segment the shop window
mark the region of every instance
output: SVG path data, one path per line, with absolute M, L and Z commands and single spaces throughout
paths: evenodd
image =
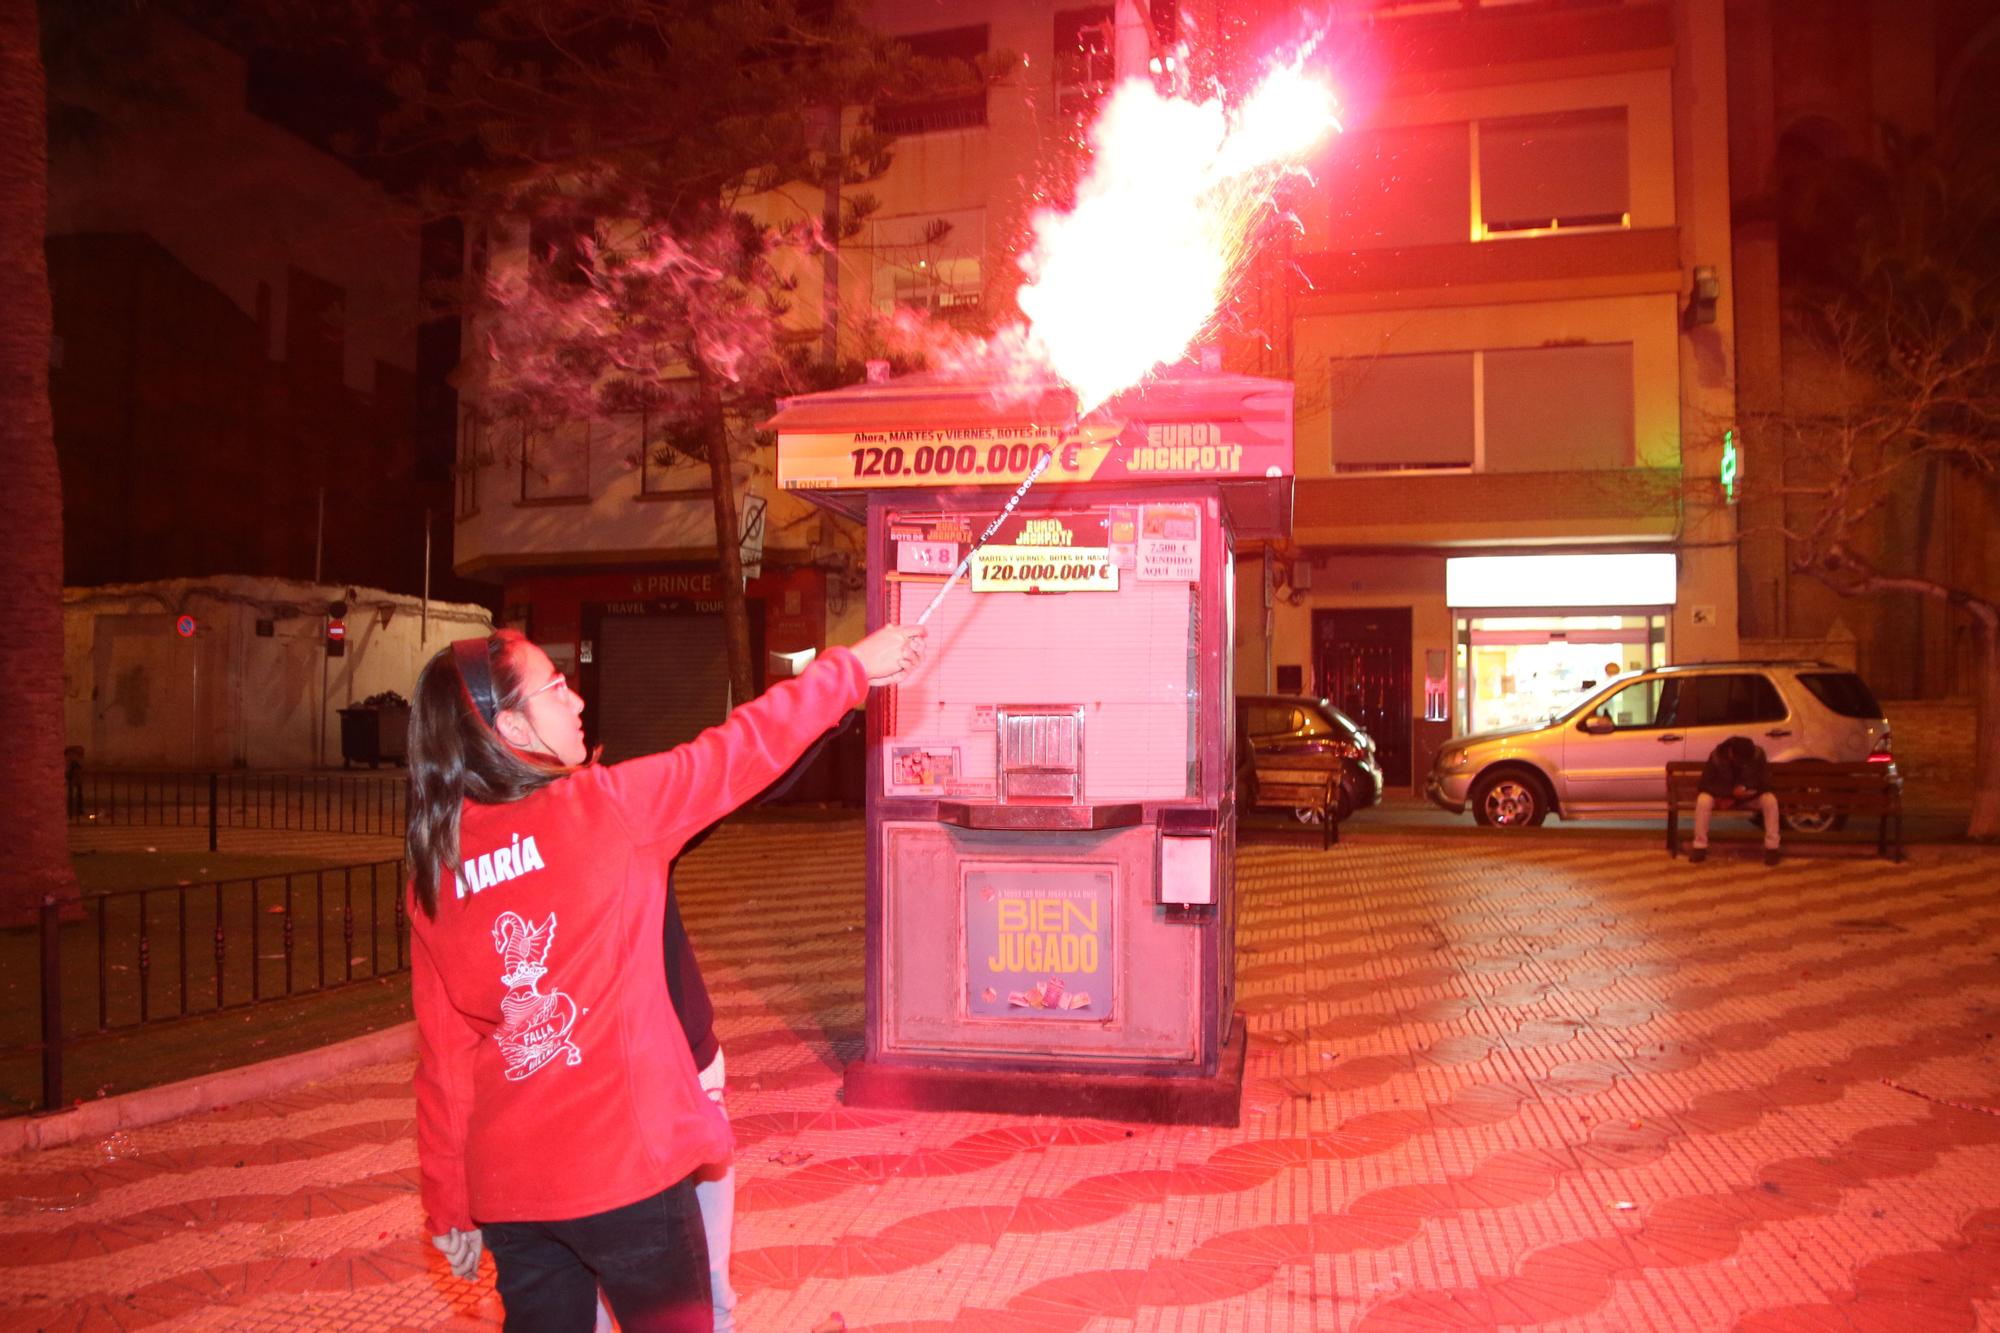
M 1470 136 L 1464 123 L 1371 130 L 1334 136 L 1321 165 L 1319 196 L 1327 201 L 1330 212 L 1330 242 L 1336 250 L 1460 243 L 1468 241 L 1471 210 Z
M 1568 714 L 1586 700 L 1598 700 L 1592 711 L 1604 711 L 1621 727 L 1680 725 L 1674 714 L 1677 687 L 1671 679 L 1655 693 L 1643 692 L 1652 686 L 1636 681 L 1619 691 L 1618 678 L 1665 664 L 1666 614 L 1656 610 L 1639 608 L 1570 613 L 1508 614 L 1455 617 L 1458 715 L 1454 720 L 1455 734 L 1519 725 L 1541 725 Z M 1523 586 L 1522 596 L 1545 605 L 1551 600 L 1547 590 Z
M 522 428 L 521 459 L 521 500 L 526 501 L 587 499 L 589 494 L 590 422 L 563 422 L 547 427 L 528 426 Z
M 1110 5 L 1057 11 L 1053 20 L 1054 81 L 1057 89 L 1060 115 L 1076 121 L 1087 120 L 1115 78 L 1115 59 L 1113 47 L 1114 9 Z
M 1683 727 L 1745 725 L 1783 720 L 1787 710 L 1776 689 L 1768 679 L 1760 674 L 1745 673 L 1691 677 L 1681 682 L 1681 696 L 1673 724 Z
M 1474 352 L 1336 359 L 1332 364 L 1330 396 L 1334 470 L 1341 472 L 1464 470 L 1475 467 L 1475 427 Z
M 974 209 L 940 214 L 882 219 L 871 224 L 870 240 L 874 258 L 874 295 L 876 308 L 886 313 L 902 306 L 948 316 L 978 312 L 982 300 L 983 210 Z
M 940 85 L 934 94 L 878 103 L 874 112 L 875 128 L 889 135 L 912 135 L 985 126 L 987 122 L 987 89 L 975 73 L 961 66 L 955 74 L 937 73 Z M 907 35 L 896 38 L 922 61 L 971 63 L 981 60 L 988 52 L 988 27 L 979 25 Z
M 1484 439 L 1483 471 L 1542 472 L 1619 469 L 1632 466 L 1634 451 L 1634 410 L 1631 344 L 1595 344 L 1587 345 L 1484 352 L 1482 383 Z
M 1532 234 L 1552 230 L 1626 225 L 1629 204 L 1626 112 L 1621 107 L 1478 122 L 1477 126 L 1479 217 L 1483 236 Z

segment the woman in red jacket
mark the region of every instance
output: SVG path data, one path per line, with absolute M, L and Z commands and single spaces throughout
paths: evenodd
M 825 729 L 864 700 L 869 686 L 901 680 L 922 658 L 922 630 L 891 625 L 813 664 L 686 745 L 615 766 L 589 762 L 579 721 L 583 706 L 542 651 L 511 630 L 455 643 L 432 659 L 418 680 L 411 721 L 408 855 L 413 877 L 413 993 L 420 1040 L 416 1083 L 421 1191 L 431 1233 L 460 1277 L 474 1273 L 482 1245 L 492 1250 L 508 1329 L 590 1330 L 599 1286 L 627 1333 L 710 1328 L 707 1257 L 691 1172 L 730 1153 L 729 1125 L 702 1089 L 665 983 L 662 943 L 668 867 L 685 840 L 768 785 Z

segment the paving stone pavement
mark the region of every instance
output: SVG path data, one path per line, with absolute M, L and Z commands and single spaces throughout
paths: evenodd
M 852 823 L 729 827 L 683 864 L 678 880 L 728 1051 L 741 1183 L 735 1267 L 743 1329 L 807 1331 L 831 1320 L 884 1333 L 1111 1333 L 1115 1330 L 1957 1330 L 2000 1325 L 2000 851 L 1921 846 L 1903 866 L 1810 848 L 1767 871 L 1747 843 L 1691 868 L 1645 838 L 1350 836 L 1336 849 L 1252 843 L 1240 855 L 1239 1001 L 1253 1038 L 1240 1130 L 844 1109 L 837 1099 L 840 1066 L 860 1051 L 863 833 Z M 474 1282 L 454 1280 L 419 1231 L 409 1063 L 400 1061 L 270 1099 L 0 1163 L 0 1329 L 473 1329 L 499 1326 L 489 1265 Z

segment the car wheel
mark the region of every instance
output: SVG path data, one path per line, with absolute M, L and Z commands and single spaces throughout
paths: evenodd
M 1470 793 L 1470 802 L 1475 819 L 1480 825 L 1499 827 L 1540 827 L 1549 813 L 1549 800 L 1541 783 L 1530 775 L 1517 771 L 1502 771 L 1483 776 L 1474 783 Z

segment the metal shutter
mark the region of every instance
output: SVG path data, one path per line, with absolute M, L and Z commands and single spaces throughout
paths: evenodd
M 606 762 L 616 762 L 671 748 L 724 720 L 729 708 L 728 666 L 722 617 L 710 614 L 605 616 L 598 635 L 599 736 Z

